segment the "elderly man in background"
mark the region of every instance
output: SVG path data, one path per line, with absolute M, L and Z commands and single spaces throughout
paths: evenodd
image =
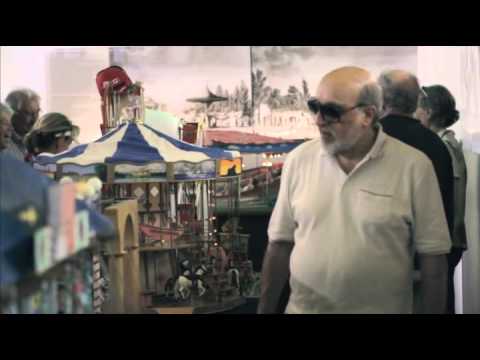
M 453 199 L 454 193 L 453 170 L 452 162 L 447 147 L 437 135 L 432 131 L 423 126 L 418 119 L 414 118 L 421 92 L 421 88 L 415 75 L 402 70 L 391 70 L 381 74 L 378 80 L 379 85 L 382 87 L 384 104 L 384 113 L 380 122 L 385 133 L 411 146 L 424 153 L 431 161 L 433 165 L 441 192 L 443 206 L 449 227 L 450 235 L 452 236 L 454 217 L 454 204 Z
M 272 313 L 276 311 L 280 294 L 289 276 L 291 292 L 285 313 L 411 313 L 413 301 L 413 253 L 418 251 L 423 279 L 422 301 L 426 312 L 441 313 L 445 311 L 447 266 L 445 254 L 450 251 L 451 243 L 441 201 L 441 197 L 432 164 L 423 153 L 385 134 L 377 123 L 382 106 L 381 90 L 368 71 L 355 67 L 344 67 L 331 72 L 321 80 L 315 96 L 308 104 L 315 116 L 321 137 L 302 144 L 289 154 L 285 163 L 277 202 L 271 217 L 268 231 L 269 241 L 262 272 L 262 288 L 258 313 Z
M 385 133 L 423 152 L 432 162 L 441 193 L 443 208 L 447 220 L 450 237 L 453 239 L 454 220 L 455 216 L 454 199 L 454 175 L 452 161 L 447 147 L 435 133 L 421 124 L 419 120 L 414 117 L 422 91 L 415 75 L 403 70 L 390 70 L 382 73 L 377 80 L 382 88 L 384 100 L 384 113 L 380 122 Z M 419 283 L 415 282 L 415 312 L 421 312 L 421 306 L 418 302 L 420 294 Z M 416 266 L 418 271 L 418 258 L 415 258 Z
M 0 103 L 0 151 L 5 149 L 10 140 L 11 134 L 12 133 L 11 120 L 13 113 L 12 109 L 8 106 L 6 104 Z
M 7 144 L 7 151 L 16 158 L 23 161 L 27 155 L 27 149 L 24 143 L 24 139 L 26 135 L 32 128 L 39 116 L 40 110 L 40 96 L 32 90 L 28 89 L 20 89 L 10 92 L 6 97 L 5 101 L 13 111 L 11 122 L 13 129 L 11 136 Z

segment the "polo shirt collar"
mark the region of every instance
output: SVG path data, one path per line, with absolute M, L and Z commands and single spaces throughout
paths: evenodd
M 372 147 L 368 153 L 367 152 L 366 158 L 370 158 L 371 159 L 379 157 L 383 155 L 383 151 L 385 143 L 387 138 L 386 135 L 383 130 L 381 124 L 378 123 L 376 127 L 377 131 L 377 134 L 376 139 Z

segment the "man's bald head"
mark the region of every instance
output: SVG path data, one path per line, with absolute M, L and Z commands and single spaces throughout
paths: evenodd
M 411 73 L 401 70 L 391 70 L 382 73 L 378 80 L 379 85 L 382 86 L 384 105 L 387 110 L 388 111 L 411 116 L 416 110 L 418 102 L 418 98 L 420 93 L 420 86 L 417 77 Z
M 379 112 L 382 108 L 383 103 L 381 89 L 376 82 L 369 71 L 358 67 L 349 66 L 336 69 L 325 75 L 322 79 L 317 89 L 317 98 L 321 101 L 326 98 L 331 99 L 336 99 L 341 103 L 353 106 L 360 104 L 374 106 Z
M 357 67 L 351 66 L 347 66 L 336 69 L 326 74 L 322 79 L 321 83 L 329 83 L 333 84 L 337 83 L 341 85 L 348 86 L 352 86 L 365 84 L 367 82 L 372 81 L 372 77 L 369 71 L 365 69 Z

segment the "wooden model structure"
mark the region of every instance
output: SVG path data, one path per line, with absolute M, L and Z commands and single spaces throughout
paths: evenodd
M 104 312 L 109 313 L 141 313 L 140 293 L 139 254 L 138 225 L 138 211 L 137 202 L 133 200 L 126 200 L 110 206 L 105 209 L 105 215 L 110 218 L 115 228 L 118 235 L 115 241 L 110 242 L 104 250 L 103 256 L 107 257 L 110 279 L 110 297 L 111 301 L 107 302 L 105 307 Z

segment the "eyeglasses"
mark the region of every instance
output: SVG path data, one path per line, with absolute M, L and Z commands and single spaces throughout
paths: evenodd
M 426 91 L 425 92 L 425 87 L 421 87 L 420 90 L 420 94 L 418 98 L 418 105 L 420 108 L 427 109 L 431 109 L 431 101 Z
M 311 112 L 316 115 L 319 113 L 321 114 L 324 121 L 327 125 L 340 122 L 340 120 L 344 115 L 353 110 L 357 108 L 366 106 L 368 105 L 360 103 L 354 106 L 346 109 L 339 105 L 333 104 L 322 104 L 319 100 L 315 98 L 310 98 L 307 102 L 308 107 Z
M 425 92 L 426 87 L 420 87 L 420 93 L 422 97 L 427 98 L 428 98 L 428 95 L 426 91 Z
M 69 131 L 66 131 L 58 133 L 55 134 L 55 139 L 56 137 L 58 139 L 63 138 L 64 142 L 68 144 L 66 145 L 70 145 L 73 142 L 74 138 L 71 130 L 67 130 Z

